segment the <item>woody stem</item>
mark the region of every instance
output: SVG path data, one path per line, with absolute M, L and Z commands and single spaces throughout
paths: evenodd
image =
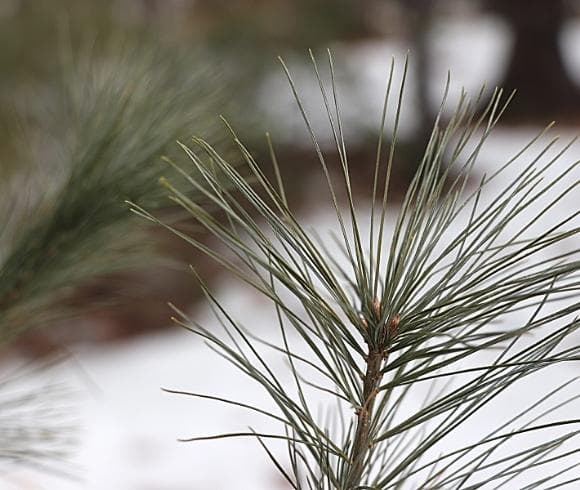
M 347 473 L 345 489 L 350 490 L 355 489 L 360 486 L 365 467 L 365 462 L 372 445 L 371 434 L 371 423 L 374 404 L 382 376 L 381 372 L 381 368 L 385 355 L 384 351 L 369 346 L 369 351 L 366 363 L 366 370 L 363 382 L 363 391 L 362 404 L 357 411 L 356 430 L 350 457 L 350 466 Z

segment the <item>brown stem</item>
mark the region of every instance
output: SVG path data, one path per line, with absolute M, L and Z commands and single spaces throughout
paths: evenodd
M 372 418 L 373 407 L 380 383 L 382 377 L 381 372 L 381 367 L 385 356 L 385 352 L 369 346 L 369 353 L 367 357 L 367 363 L 365 375 L 363 381 L 363 405 L 357 409 L 357 413 L 356 431 L 351 452 L 350 459 L 351 463 L 346 480 L 346 490 L 351 490 L 360 486 L 361 480 L 364 470 L 366 457 L 372 445 L 371 437 L 370 422 Z

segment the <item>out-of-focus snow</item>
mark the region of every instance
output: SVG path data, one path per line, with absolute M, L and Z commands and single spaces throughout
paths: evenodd
M 84 428 L 81 434 L 82 445 L 75 461 L 80 481 L 55 478 L 20 468 L 7 468 L 0 481 L 1 489 L 96 490 L 276 489 L 284 487 L 274 467 L 256 441 L 249 439 L 190 443 L 176 442 L 177 438 L 231 431 L 246 431 L 248 426 L 278 432 L 279 428 L 259 415 L 222 407 L 214 402 L 163 393 L 161 387 L 205 393 L 248 401 L 268 402 L 263 389 L 246 379 L 192 334 L 177 328 L 169 333 L 159 334 L 110 348 L 79 349 L 72 360 L 60 368 L 61 379 L 78 388 L 79 417 Z M 462 84 L 472 93 L 484 81 L 496 83 L 508 41 L 505 30 L 501 25 L 486 21 L 475 24 L 443 24 L 435 29 L 434 50 L 438 58 L 433 64 L 438 70 L 433 76 L 432 97 L 438 100 L 447 67 L 452 70 L 455 90 Z M 345 50 L 345 59 L 341 63 L 350 67 L 348 73 L 359 77 L 354 90 L 344 101 L 345 127 L 379 120 L 386 75 L 391 55 L 401 60 L 406 48 L 388 43 Z M 493 409 L 485 410 L 449 443 L 455 448 L 474 439 L 482 429 L 495 427 L 503 407 L 523 406 L 537 395 L 578 374 L 578 366 L 567 365 L 553 368 L 500 398 Z M 271 305 L 239 285 L 223 284 L 218 293 L 234 317 L 251 330 L 266 334 L 277 326 Z M 520 149 L 536 133 L 535 129 L 513 131 L 498 130 L 484 148 L 475 171 L 490 174 Z M 290 122 L 277 133 L 304 132 L 302 125 L 288 116 L 291 103 L 286 86 L 266 86 L 265 104 L 276 119 Z M 305 220 L 321 234 L 336 227 L 328 210 L 321 210 Z M 298 85 L 304 91 L 313 115 L 323 112 L 314 87 Z M 559 175 L 566 164 L 580 158 L 580 149 L 576 145 L 549 174 L 549 178 Z M 578 208 L 577 192 L 556 211 L 560 217 Z M 414 106 L 411 100 L 405 107 L 406 131 L 413 130 Z M 216 323 L 201 310 L 192 314 L 204 324 Z M 576 417 L 578 406 L 563 408 L 560 415 Z M 278 369 L 284 368 L 280 359 L 272 357 L 272 364 Z M 497 182 L 505 184 L 509 181 L 511 170 Z M 569 184 L 579 179 L 577 172 L 566 179 Z M 524 156 L 514 172 L 533 157 Z M 412 93 L 413 73 L 411 69 L 408 89 Z M 335 52 L 336 59 L 341 60 L 343 53 Z
M 333 46 L 331 50 L 335 62 L 336 83 L 341 103 L 341 116 L 347 135 L 352 138 L 363 135 L 374 134 L 379 126 L 391 61 L 395 63 L 390 105 L 393 112 L 402 78 L 405 56 L 409 56 L 409 69 L 404 92 L 399 133 L 403 137 L 407 137 L 417 128 L 416 71 L 413 50 L 403 42 L 389 40 Z M 496 18 L 482 16 L 475 22 L 445 20 L 433 23 L 432 41 L 429 47 L 431 56 L 430 65 L 429 96 L 433 107 L 437 108 L 441 102 L 448 73 L 450 73 L 449 100 L 456 100 L 462 89 L 475 98 L 484 84 L 491 89 L 498 83 L 507 61 L 511 40 L 506 26 Z M 271 132 L 279 140 L 308 147 L 311 143 L 300 113 L 282 69 L 275 69 L 264 83 L 259 105 L 271 127 Z M 333 145 L 328 128 L 327 116 L 312 64 L 306 55 L 304 57 L 285 60 L 313 127 L 322 131 L 318 136 L 322 143 Z M 330 77 L 326 52 L 320 52 L 315 55 L 321 76 L 325 82 L 330 100 Z M 387 117 L 386 130 L 392 131 L 395 117 Z
M 560 41 L 560 45 L 563 55 L 563 57 L 566 68 L 577 84 L 580 83 L 580 51 L 578 48 L 580 41 L 580 22 L 577 20 L 569 20 L 564 26 Z

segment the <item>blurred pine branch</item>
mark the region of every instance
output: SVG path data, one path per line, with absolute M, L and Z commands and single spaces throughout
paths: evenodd
M 38 148 L 34 148 L 34 136 L 24 144 L 18 166 L 2 161 L 5 178 L 1 184 L 0 281 L 0 349 L 33 327 L 48 327 L 86 313 L 101 299 L 89 298 L 81 303 L 69 300 L 79 289 L 113 273 L 146 269 L 163 262 L 148 225 L 131 214 L 125 202 L 130 200 L 177 219 L 184 213 L 177 213 L 160 189 L 157 179 L 171 170 L 161 158 L 175 151 L 175 141 L 195 132 L 213 136 L 217 111 L 227 105 L 222 81 L 201 50 L 177 51 L 112 37 L 107 41 L 86 43 L 80 48 L 64 48 L 60 93 L 51 111 L 38 116 L 44 135 Z M 22 375 L 20 381 L 4 373 L 0 387 L 0 461 L 24 463 L 54 470 L 65 463 L 73 435 L 61 422 L 60 399 L 55 389 L 28 387 L 31 377 Z M 117 298 L 107 297 L 104 302 L 113 303 Z
M 213 130 L 207 121 L 215 118 L 218 101 L 223 101 L 216 75 L 200 57 L 172 54 L 170 59 L 164 51 L 112 43 L 107 54 L 94 56 L 88 48 L 75 59 L 66 60 L 63 94 L 65 125 L 54 129 L 62 145 L 37 154 L 38 159 L 22 170 L 21 175 L 3 184 L 6 198 L 2 245 L 3 260 L 0 269 L 0 337 L 7 338 L 29 326 L 69 315 L 61 300 L 81 285 L 105 274 L 150 265 L 146 258 L 154 249 L 143 224 L 128 213 L 124 201 L 131 200 L 156 209 L 169 206 L 159 191 L 158 178 L 167 167 L 160 157 L 173 149 L 175 140 L 195 130 L 212 134 Z

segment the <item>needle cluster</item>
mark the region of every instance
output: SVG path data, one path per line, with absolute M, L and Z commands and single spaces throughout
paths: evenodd
M 491 430 L 482 428 L 468 443 L 450 451 L 445 444 L 462 438 L 462 429 L 522 381 L 559 363 L 579 361 L 580 345 L 565 342 L 578 328 L 579 257 L 577 247 L 567 247 L 578 238 L 578 209 L 564 216 L 550 214 L 558 203 L 578 190 L 578 182 L 558 189 L 579 163 L 565 167 L 557 178 L 548 178 L 548 171 L 560 162 L 567 147 L 548 159 L 556 138 L 536 153 L 531 147 L 547 134 L 543 132 L 493 174 L 475 178 L 475 162 L 510 99 L 496 89 L 488 106 L 478 111 L 481 96 L 472 102 L 462 93 L 451 116 L 443 123 L 443 104 L 421 162 L 401 204 L 395 205 L 389 194 L 407 67 L 403 67 L 400 88 L 395 89 L 393 62 L 388 78 L 373 178 L 366 199 L 356 199 L 350 184 L 351 173 L 341 120 L 333 61 L 329 54 L 329 86 L 324 83 L 315 57 L 312 63 L 342 168 L 339 179 L 333 174 L 288 69 L 282 64 L 318 156 L 339 231 L 330 243 L 299 221 L 288 203 L 275 151 L 269 139 L 275 178 L 271 181 L 232 129 L 233 140 L 246 164 L 243 169 L 230 163 L 203 139 L 195 138 L 182 148 L 189 160 L 187 165 L 175 165 L 183 180 L 212 204 L 213 212 L 181 191 L 179 185 L 167 178 L 162 182 L 172 198 L 220 242 L 221 248 L 211 247 L 167 224 L 136 204 L 133 211 L 172 230 L 272 302 L 279 333 L 275 340 L 239 323 L 201 280 L 208 302 L 222 328 L 204 326 L 176 309 L 176 321 L 205 339 L 213 349 L 265 389 L 274 404 L 271 409 L 213 394 L 187 393 L 256 412 L 280 424 L 280 433 L 250 431 L 193 437 L 188 441 L 233 437 L 255 437 L 293 489 L 437 489 L 514 488 L 547 488 L 578 479 L 574 464 L 567 465 L 578 451 L 579 420 L 558 416 L 558 410 L 575 398 L 557 401 L 569 382 L 540 388 L 537 399 L 523 406 L 512 405 L 513 410 Z M 290 381 L 280 375 L 267 359 L 273 353 L 286 358 Z M 331 416 L 322 417 L 312 392 L 327 398 Z M 267 442 L 286 440 L 288 457 L 282 458 Z M 517 447 L 509 442 L 532 434 L 540 438 Z M 393 117 L 393 132 L 385 142 L 385 119 Z M 541 218 L 550 217 L 548 227 L 538 227 Z M 491 189 L 499 191 L 494 199 L 486 197 Z M 500 177 L 513 171 L 514 176 L 502 181 Z M 543 468 L 541 478 L 533 469 Z

